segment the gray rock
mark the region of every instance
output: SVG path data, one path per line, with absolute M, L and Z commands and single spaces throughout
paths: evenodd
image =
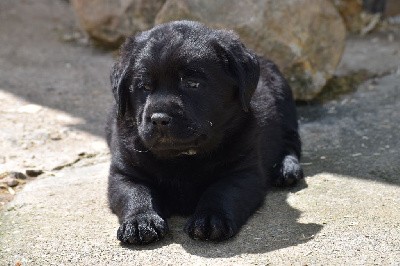
M 9 177 L 10 178 L 6 179 L 6 182 L 7 186 L 12 187 L 14 187 L 18 185 L 19 183 L 17 179 Z
M 355 33 L 360 32 L 360 31 L 363 26 L 363 22 L 362 18 L 363 6 L 361 1 L 357 0 L 330 0 L 335 6 L 339 12 L 343 19 L 345 24 L 348 31 Z
M 400 14 L 400 1 L 396 0 L 387 0 L 384 14 L 387 16 L 399 16 Z
M 363 0 L 363 4 L 365 9 L 368 11 L 372 13 L 382 13 L 385 9 L 386 4 L 386 0 Z
M 87 32 L 89 36 L 100 44 L 114 47 L 119 45 L 123 41 L 124 37 L 134 34 L 135 32 L 145 30 L 153 26 L 154 17 L 162 6 L 165 0 L 119 0 L 115 1 L 111 0 L 94 0 L 90 1 L 82 0 L 72 0 L 71 3 L 81 27 Z
M 24 174 L 20 172 L 10 172 L 9 177 L 13 179 L 20 179 L 22 180 L 27 179 L 27 176 Z
M 27 169 L 26 172 L 27 175 L 31 177 L 36 177 L 42 174 L 44 172 L 41 170 L 31 169 Z
M 343 51 L 346 32 L 342 18 L 329 0 L 283 0 L 279 1 L 269 0 L 227 0 L 213 1 L 191 0 L 167 0 L 155 19 L 156 24 L 174 20 L 183 19 L 199 20 L 213 27 L 232 29 L 236 31 L 247 46 L 276 62 L 289 80 L 294 90 L 295 98 L 299 100 L 309 100 L 316 96 L 334 72 L 341 57 Z
M 336 7 L 341 15 L 344 21 L 348 31 L 355 34 L 359 34 L 364 35 L 376 29 L 379 25 L 381 21 L 381 14 L 383 10 L 379 11 L 375 8 L 383 8 L 383 6 L 379 7 L 377 6 L 383 3 L 384 0 L 380 0 L 364 1 L 364 5 L 360 0 L 330 0 Z

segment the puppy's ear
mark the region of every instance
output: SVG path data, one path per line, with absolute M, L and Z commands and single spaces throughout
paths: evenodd
M 223 60 L 225 67 L 228 73 L 235 81 L 239 90 L 239 95 L 244 112 L 248 112 L 250 105 L 251 98 L 257 86 L 260 74 L 260 66 L 256 54 L 245 47 L 241 42 L 236 35 L 230 32 L 223 31 L 223 37 L 216 40 L 213 44 L 218 56 Z
M 128 72 L 129 66 L 125 66 L 120 62 L 116 62 L 112 68 L 110 79 L 111 79 L 112 90 L 117 106 L 117 117 L 123 117 L 125 113 L 127 107 L 128 101 L 129 83 L 129 76 Z
M 117 117 L 123 117 L 125 113 L 128 106 L 129 92 L 129 88 L 131 84 L 132 80 L 132 56 L 134 45 L 134 38 L 129 38 L 124 44 L 121 48 L 121 52 L 120 59 L 116 62 L 114 64 L 112 68 L 110 78 L 112 89 L 113 94 L 116 101 L 117 107 Z

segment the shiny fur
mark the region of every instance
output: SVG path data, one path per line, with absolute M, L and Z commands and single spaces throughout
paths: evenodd
M 249 217 L 262 203 L 266 192 L 271 185 L 286 186 L 295 184 L 303 175 L 299 162 L 301 147 L 295 108 L 290 88 L 276 66 L 270 61 L 258 56 L 244 46 L 233 32 L 211 29 L 197 22 L 179 21 L 160 25 L 128 39 L 121 49 L 120 57 L 113 67 L 111 80 L 115 103 L 111 111 L 107 127 L 107 138 L 112 157 L 110 169 L 108 194 L 111 210 L 118 216 L 120 223 L 117 236 L 121 242 L 135 244 L 145 244 L 159 240 L 168 232 L 167 217 L 174 214 L 191 215 L 186 224 L 185 231 L 193 239 L 220 241 L 234 236 Z

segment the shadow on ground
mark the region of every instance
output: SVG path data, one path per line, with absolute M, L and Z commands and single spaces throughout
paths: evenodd
M 104 133 L 105 116 L 112 100 L 109 82 L 109 75 L 113 59 L 112 54 L 104 52 L 74 40 L 67 41 L 69 36 L 78 31 L 72 11 L 67 1 L 55 0 L 25 1 L 1 0 L 0 5 L 0 90 L 7 91 L 32 103 L 63 111 L 77 118 L 83 118 L 84 123 L 71 125 L 72 129 L 83 130 L 102 137 Z
M 326 171 L 332 173 L 400 185 L 400 137 L 400 75 L 395 73 L 379 78 L 370 80 L 360 85 L 356 92 L 339 97 L 335 100 L 322 104 L 309 104 L 298 106 L 301 128 L 301 133 L 304 146 L 303 159 L 304 168 L 307 176 L 311 176 Z
M 238 235 L 230 240 L 220 243 L 196 241 L 189 238 L 182 230 L 187 219 L 179 217 L 175 217 L 169 220 L 172 231 L 164 240 L 152 245 L 142 247 L 122 245 L 125 249 L 134 250 L 151 250 L 172 244 L 179 244 L 190 254 L 208 258 L 226 258 L 248 254 L 259 254 L 301 244 L 310 241 L 324 226 L 313 223 L 304 224 L 298 222 L 301 213 L 289 205 L 286 200 L 288 193 L 294 193 L 308 186 L 303 182 L 298 187 L 287 190 L 275 190 L 268 194 L 264 205 L 249 221 L 242 229 Z

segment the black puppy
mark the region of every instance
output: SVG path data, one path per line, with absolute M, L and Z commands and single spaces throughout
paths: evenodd
M 257 56 L 243 45 L 235 34 L 229 31 L 211 29 L 197 22 L 180 21 L 160 25 L 128 39 L 122 47 L 120 60 L 113 66 L 111 77 L 112 89 L 116 101 L 108 121 L 107 138 L 112 156 L 109 179 L 108 197 L 111 209 L 118 216 L 120 223 L 117 236 L 123 243 L 144 244 L 160 240 L 168 231 L 167 219 L 171 214 L 192 215 L 184 228 L 191 238 L 218 241 L 233 237 L 249 217 L 262 203 L 267 188 L 273 185 L 285 186 L 295 184 L 303 175 L 299 160 L 301 147 L 295 108 L 290 88 L 275 65 L 270 61 Z

